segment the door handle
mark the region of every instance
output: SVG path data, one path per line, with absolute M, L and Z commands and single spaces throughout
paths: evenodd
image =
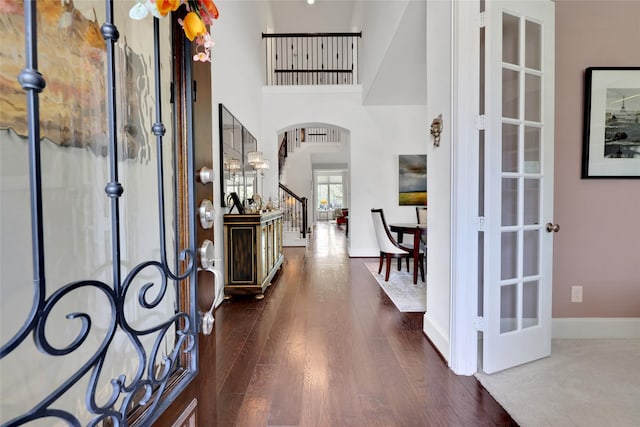
M 204 271 L 212 273 L 214 276 L 214 297 L 210 307 L 206 312 L 199 311 L 199 313 L 201 324 L 201 333 L 204 335 L 210 335 L 213 329 L 215 321 L 213 314 L 216 304 L 215 287 L 217 283 L 221 283 L 220 278 L 220 273 L 212 267 L 208 268 L 199 268 L 198 271 Z
M 546 228 L 547 232 L 551 233 L 552 232 L 558 232 L 560 228 L 561 227 L 557 224 L 554 224 L 550 222 L 546 224 Z

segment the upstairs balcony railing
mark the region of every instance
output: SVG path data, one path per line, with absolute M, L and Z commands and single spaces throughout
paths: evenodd
M 265 42 L 265 64 L 266 70 L 265 85 L 347 85 L 358 84 L 358 45 L 362 32 L 348 32 L 346 33 L 263 33 L 262 37 Z

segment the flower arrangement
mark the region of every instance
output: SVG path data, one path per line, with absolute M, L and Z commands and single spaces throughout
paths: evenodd
M 206 26 L 212 25 L 214 20 L 218 18 L 219 14 L 218 10 L 213 0 L 137 0 L 136 4 L 130 9 L 129 16 L 133 19 L 142 19 L 150 13 L 155 17 L 160 18 L 166 16 L 171 12 L 176 11 L 182 4 L 186 4 L 187 12 L 185 18 L 178 20 L 184 31 L 187 38 L 191 41 L 196 43 L 196 53 L 193 58 L 194 61 L 207 62 L 211 62 L 211 49 L 214 44 L 213 40 Z

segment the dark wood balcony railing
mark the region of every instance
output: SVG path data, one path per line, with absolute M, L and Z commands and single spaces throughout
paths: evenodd
M 265 85 L 343 85 L 358 84 L 358 42 L 362 35 L 362 32 L 349 32 L 345 33 L 284 33 L 262 34 L 265 44 L 266 72 Z

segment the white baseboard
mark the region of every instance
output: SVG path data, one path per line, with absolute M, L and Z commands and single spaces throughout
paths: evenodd
M 445 335 L 441 333 L 440 329 L 428 318 L 426 313 L 424 317 L 423 327 L 423 331 L 428 338 L 444 358 L 449 365 L 450 362 L 450 346 L 449 339 Z
M 640 318 L 552 318 L 552 338 L 569 339 L 635 339 L 640 338 Z

